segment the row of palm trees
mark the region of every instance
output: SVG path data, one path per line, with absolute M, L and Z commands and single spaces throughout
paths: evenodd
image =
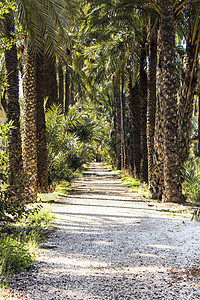
M 56 75 L 53 71 L 55 67 L 55 58 L 56 56 L 63 60 L 67 60 L 66 49 L 70 47 L 70 42 L 68 34 L 69 25 L 73 26 L 74 19 L 78 7 L 76 1 L 54 0 L 45 1 L 39 0 L 21 0 L 13 2 L 12 7 L 8 6 L 8 10 L 3 14 L 2 21 L 2 33 L 3 37 L 10 41 L 11 46 L 5 49 L 5 62 L 7 86 L 6 91 L 6 102 L 3 104 L 7 114 L 7 120 L 13 124 L 8 142 L 9 152 L 9 182 L 12 192 L 20 199 L 24 199 L 28 197 L 31 200 L 36 199 L 37 190 L 48 191 L 47 152 L 45 124 L 44 100 L 48 95 L 48 100 L 46 106 L 49 107 L 54 102 L 58 102 L 58 98 L 54 92 L 56 88 Z M 19 84 L 19 50 L 23 51 L 23 60 L 25 67 L 22 64 L 24 107 L 23 154 L 22 151 L 22 146 L 20 126 Z M 15 33 L 19 23 L 22 28 L 22 35 L 23 39 L 19 48 Z
M 199 17 L 200 13 L 200 1 L 164 1 L 149 0 L 139 1 L 120 0 L 122 1 L 91 1 L 87 9 L 87 17 L 82 28 L 86 49 L 84 53 L 86 57 L 92 64 L 87 67 L 91 82 L 105 82 L 110 78 L 113 82 L 115 110 L 115 148 L 118 168 L 130 168 L 134 175 L 144 181 L 148 181 L 153 198 L 171 202 L 184 201 L 181 190 L 180 170 L 182 163 L 188 158 L 191 132 L 191 123 L 197 82 L 200 29 Z M 129 121 L 130 125 L 125 127 L 125 116 L 128 110 L 124 104 L 128 105 Z M 128 103 L 123 100 L 127 93 Z M 88 48 L 88 40 L 91 41 Z M 127 145 L 127 135 L 129 143 Z
M 45 123 L 44 99 L 48 99 L 45 107 L 49 108 L 54 103 L 59 103 L 67 114 L 69 103 L 73 104 L 75 93 L 80 98 L 90 97 L 94 101 L 101 95 L 107 100 L 106 106 L 114 120 L 114 143 L 117 168 L 127 169 L 142 181 L 148 182 L 153 198 L 173 202 L 184 201 L 181 190 L 180 171 L 181 164 L 188 158 L 195 89 L 197 81 L 200 28 L 199 19 L 200 5 L 198 0 L 138 0 L 103 0 L 82 2 L 69 0 L 16 0 L 17 11 L 10 10 L 3 18 L 4 35 L 8 40 L 12 40 L 12 46 L 5 50 L 5 59 L 7 74 L 7 85 L 6 108 L 8 121 L 12 121 L 14 125 L 9 139 L 9 181 L 14 192 L 20 198 L 24 197 L 24 190 L 29 199 L 35 199 L 38 190 L 48 191 L 47 153 Z M 19 88 L 19 48 L 23 53 L 22 59 L 25 63 L 25 68 L 21 67 L 23 76 L 24 110 L 23 155 L 20 128 Z M 16 28 L 20 23 L 23 29 L 23 41 L 19 47 L 14 34 Z M 58 65 L 58 77 L 56 73 L 56 61 Z M 60 84 L 57 89 L 57 76 Z M 100 93 L 100 88 L 105 91 Z

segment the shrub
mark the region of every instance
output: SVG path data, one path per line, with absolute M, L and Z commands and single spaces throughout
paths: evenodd
M 184 163 L 182 170 L 183 184 L 183 193 L 188 197 L 189 201 L 197 203 L 198 202 L 200 202 L 200 159 L 197 157 L 191 156 L 188 160 L 188 161 Z
M 9 275 L 12 273 L 16 273 L 21 271 L 24 269 L 28 269 L 32 266 L 34 261 L 34 257 L 30 254 L 26 244 L 22 243 L 20 237 L 16 238 L 16 237 L 12 235 L 8 236 L 6 233 L 2 233 L 0 239 L 0 274 L 3 275 Z
M 59 182 L 63 180 L 69 181 L 73 179 L 76 171 L 80 169 L 83 165 L 85 163 L 91 160 L 92 154 L 92 147 L 91 143 L 94 136 L 95 121 L 90 118 L 88 114 L 83 111 L 80 112 L 77 105 L 69 108 L 69 111 L 67 117 L 63 114 L 60 113 L 59 107 L 54 106 L 47 112 L 46 117 L 47 146 L 48 150 L 48 159 L 49 181 L 50 184 L 55 181 Z
M 22 271 L 22 270 L 31 268 L 35 260 L 35 251 L 40 243 L 46 238 L 47 231 L 49 227 L 51 222 L 54 218 L 54 214 L 50 213 L 50 206 L 35 205 L 31 207 L 28 207 L 29 215 L 24 216 L 21 221 L 13 225 L 7 225 L 6 227 L 0 228 L 0 279 L 10 276 L 12 273 L 16 273 Z

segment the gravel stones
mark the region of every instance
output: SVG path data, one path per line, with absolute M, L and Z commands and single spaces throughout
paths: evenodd
M 61 203 L 54 204 L 54 210 L 58 217 L 55 222 L 56 230 L 50 236 L 38 253 L 37 262 L 34 270 L 13 276 L 9 289 L 5 290 L 1 299 L 48 300 L 58 300 L 77 299 L 81 300 L 98 299 L 131 299 L 135 300 L 142 299 L 146 300 L 159 299 L 176 299 L 185 300 L 200 299 L 200 223 L 192 222 L 177 215 L 170 215 L 156 210 L 157 204 L 149 206 L 145 201 L 136 195 L 128 193 L 128 187 L 120 185 L 120 179 L 104 168 L 100 162 L 89 166 L 84 178 L 75 183 L 76 188 L 71 195 L 60 200 Z M 9 298 L 9 292 L 16 296 L 16 298 Z

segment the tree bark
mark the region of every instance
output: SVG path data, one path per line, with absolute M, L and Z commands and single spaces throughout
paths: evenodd
M 155 124 L 156 104 L 156 81 L 157 59 L 157 37 L 156 35 L 151 38 L 149 46 L 149 64 L 148 81 L 147 102 L 147 140 L 148 162 L 148 178 L 149 186 L 151 186 L 152 175 L 153 171 L 153 165 L 154 143 Z
M 121 132 L 121 168 L 124 169 L 126 168 L 126 153 L 125 136 L 125 125 L 126 127 L 125 120 L 125 102 L 124 85 L 124 76 L 122 73 L 121 80 L 121 90 L 120 105 L 120 111 L 121 127 L 120 126 Z
M 36 60 L 35 55 L 33 51 L 27 43 L 26 50 L 26 61 L 24 81 L 24 137 L 23 154 L 25 175 L 27 176 L 26 194 L 29 199 L 28 200 L 32 202 L 36 200 L 37 194 L 37 143 L 36 120 L 36 101 L 37 97 L 36 86 Z
M 197 153 L 198 157 L 200 157 L 200 89 L 198 92 L 198 143 L 197 148 L 198 146 Z
M 37 54 L 36 57 L 36 83 L 37 95 L 36 114 L 36 118 L 37 140 L 37 183 L 38 191 L 43 192 L 47 192 L 48 190 L 48 176 L 47 153 L 46 130 L 45 116 L 44 105 L 44 67 L 43 69 L 44 58 L 43 54 Z
M 116 161 L 116 168 L 120 170 L 122 166 L 121 165 L 121 109 L 120 92 L 120 88 L 119 84 L 116 88 L 114 85 L 114 119 L 115 137 L 115 143 Z
M 24 184 L 23 181 L 23 172 L 22 149 L 21 143 L 20 122 L 20 116 L 19 93 L 19 85 L 18 68 L 18 64 L 17 51 L 16 44 L 13 43 L 10 50 L 5 50 L 5 57 L 7 80 L 7 121 L 12 123 L 13 127 L 11 129 L 10 134 L 8 140 L 9 162 L 8 175 L 9 173 L 9 182 L 11 190 L 18 199 L 22 201 Z M 11 40 L 15 31 L 14 24 L 14 19 L 12 13 L 10 13 L 5 15 L 4 23 L 5 27 L 5 32 L 7 39 Z
M 58 65 L 59 79 L 59 104 L 61 107 L 62 113 L 64 110 L 64 80 L 63 67 L 61 62 L 60 60 Z
M 184 161 L 186 161 L 189 155 L 191 131 L 192 129 L 192 117 L 194 105 L 194 97 L 196 89 L 197 84 L 198 64 L 199 42 L 200 41 L 196 41 L 196 43 L 192 43 L 190 39 L 187 42 L 186 53 L 184 59 L 183 70 L 181 84 L 180 102 L 179 109 L 179 127 L 180 149 L 180 161 L 181 165 Z
M 161 100 L 164 104 L 164 155 L 165 153 L 164 162 L 164 185 L 163 202 L 179 202 L 183 201 L 183 198 L 181 190 L 180 175 L 180 169 L 178 137 L 178 120 L 177 116 L 178 114 L 176 92 L 176 73 L 175 50 L 175 32 L 174 25 L 173 4 L 172 0 L 160 0 L 161 10 L 161 30 L 162 58 L 161 62 L 162 66 L 162 98 Z
M 147 80 L 146 63 L 147 65 L 146 58 L 147 54 L 146 53 L 146 49 L 145 42 L 146 44 L 146 40 L 144 37 L 144 40 L 142 44 L 140 56 L 140 103 L 141 107 L 140 112 L 141 113 L 140 120 L 140 130 L 141 140 L 140 138 L 141 146 L 141 151 L 140 172 L 140 178 L 141 182 L 148 182 L 148 166 L 147 145 L 147 137 L 146 133 L 147 127 Z
M 69 113 L 68 112 L 69 107 L 70 103 L 70 78 L 69 73 L 66 67 L 65 80 L 65 114 Z
M 161 60 L 162 62 L 161 49 L 162 47 L 161 44 L 160 29 L 159 27 L 158 38 L 158 72 L 157 76 L 158 80 L 157 85 L 158 86 L 157 93 L 156 104 L 155 123 L 154 142 L 153 159 L 153 163 L 150 182 L 149 183 L 149 190 L 150 188 L 152 198 L 158 200 L 162 200 L 163 191 L 164 187 L 164 102 L 160 99 L 163 99 L 162 90 L 162 77 Z
M 46 80 L 47 92 L 48 99 L 46 105 L 46 109 L 48 109 L 54 104 L 59 104 L 58 99 L 58 95 L 57 80 L 56 61 L 56 60 L 55 56 L 51 58 L 45 56 L 45 76 Z
M 132 87 L 132 81 L 130 77 L 129 82 L 129 98 L 128 96 L 129 104 L 129 112 L 130 132 L 130 166 L 135 178 L 139 178 L 140 176 L 140 163 L 141 159 L 140 144 L 140 105 L 139 88 L 137 82 L 135 86 L 136 87 Z

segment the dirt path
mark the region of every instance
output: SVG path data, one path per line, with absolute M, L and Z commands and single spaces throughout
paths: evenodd
M 23 292 L 24 297 L 19 299 L 63 300 L 68 299 L 77 299 L 81 300 L 94 299 L 150 299 L 176 299 L 181 300 L 200 299 L 200 223 L 192 222 L 179 216 L 158 211 L 162 207 L 156 204 L 153 206 L 142 200 L 139 196 L 129 193 L 127 187 L 120 184 L 120 179 L 106 169 L 100 164 L 94 163 L 89 166 L 83 179 L 76 182 L 74 191 L 66 198 L 62 198 L 60 203 L 54 205 L 54 210 L 57 214 L 58 218 L 55 223 L 57 229 L 46 242 L 43 249 L 39 250 L 37 268 L 31 272 L 19 275 L 14 278 L 11 286 L 17 294 Z

